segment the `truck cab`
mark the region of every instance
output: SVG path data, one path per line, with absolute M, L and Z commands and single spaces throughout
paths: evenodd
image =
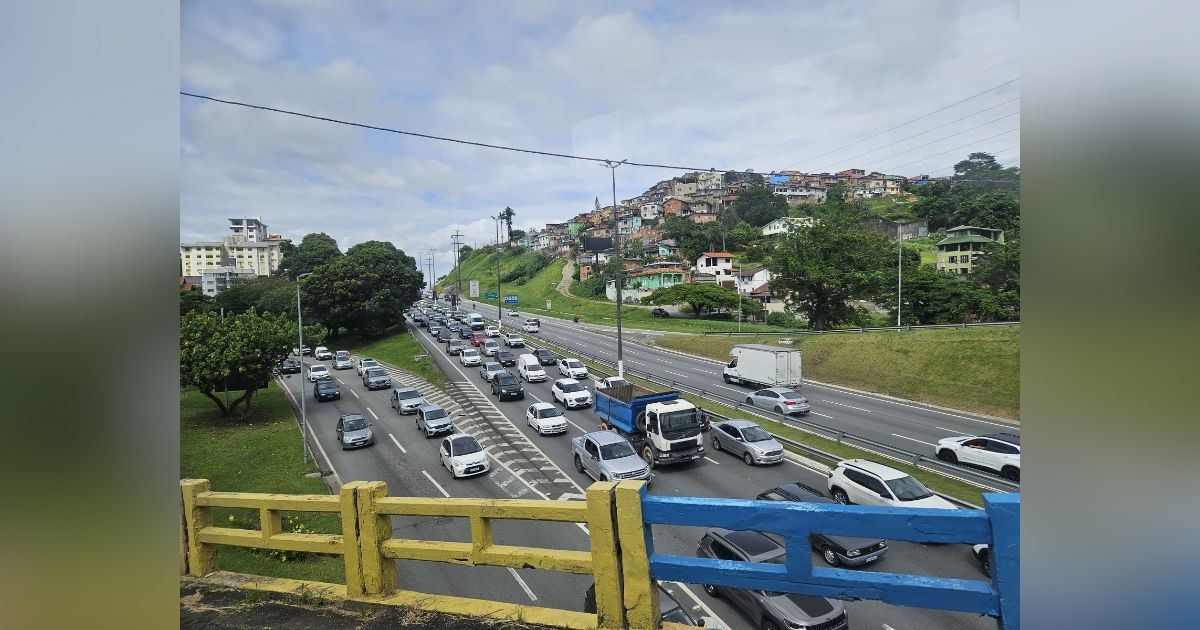
M 653 392 L 632 384 L 596 389 L 594 409 L 605 425 L 614 429 L 629 440 L 643 460 L 652 468 L 665 464 L 689 462 L 703 457 L 704 450 L 702 433 L 706 423 L 703 411 L 682 397 L 677 391 Z

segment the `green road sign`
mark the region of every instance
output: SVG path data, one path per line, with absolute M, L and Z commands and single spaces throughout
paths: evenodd
M 490 291 L 485 293 L 485 299 L 492 300 L 497 298 L 498 294 L 499 293 L 492 291 Z

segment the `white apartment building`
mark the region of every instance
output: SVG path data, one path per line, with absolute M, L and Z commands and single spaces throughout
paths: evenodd
M 267 240 L 268 235 L 267 231 L 268 225 L 264 223 L 258 218 L 228 218 L 231 224 L 230 229 L 234 236 L 244 236 L 248 242 L 261 242 Z
M 662 204 L 651 202 L 640 205 L 640 215 L 643 220 L 651 220 L 656 219 L 662 215 L 663 211 Z
M 697 184 L 698 190 L 717 188 L 723 187 L 723 173 L 719 172 L 701 172 L 697 174 Z
M 260 276 L 267 276 L 278 269 L 282 259 L 282 240 L 267 240 L 259 242 L 250 242 L 245 235 L 226 236 L 221 242 L 208 242 L 186 243 L 180 245 L 180 275 L 193 281 L 198 284 L 205 271 L 226 267 L 234 267 L 240 270 L 246 270 Z
M 784 217 L 774 220 L 765 225 L 762 229 L 762 235 L 767 236 L 789 232 L 790 230 L 798 228 L 809 228 L 813 226 L 814 222 L 814 217 Z
M 240 279 L 257 277 L 253 270 L 229 266 L 205 269 L 201 274 L 201 287 L 204 294 L 211 297 L 215 296 L 229 287 Z

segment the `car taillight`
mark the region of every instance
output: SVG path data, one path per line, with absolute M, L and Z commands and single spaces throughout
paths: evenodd
M 785 400 L 784 403 L 790 405 L 798 404 L 798 402 L 797 401 L 793 401 Z

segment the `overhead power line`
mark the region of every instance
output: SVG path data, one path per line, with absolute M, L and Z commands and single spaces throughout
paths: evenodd
M 984 138 L 949 150 L 934 154 L 903 164 L 889 167 L 891 169 L 896 169 L 923 161 L 933 157 L 937 157 L 944 154 L 949 153 L 998 137 L 1020 130 L 1019 128 L 1013 128 L 995 135 Z
M 892 158 L 900 156 L 920 148 L 923 148 L 946 140 L 951 138 L 1000 121 L 1004 119 L 1018 114 L 1020 112 L 1015 112 L 966 129 L 942 137 L 935 140 L 894 154 L 883 158 L 880 158 L 869 164 L 877 164 Z

